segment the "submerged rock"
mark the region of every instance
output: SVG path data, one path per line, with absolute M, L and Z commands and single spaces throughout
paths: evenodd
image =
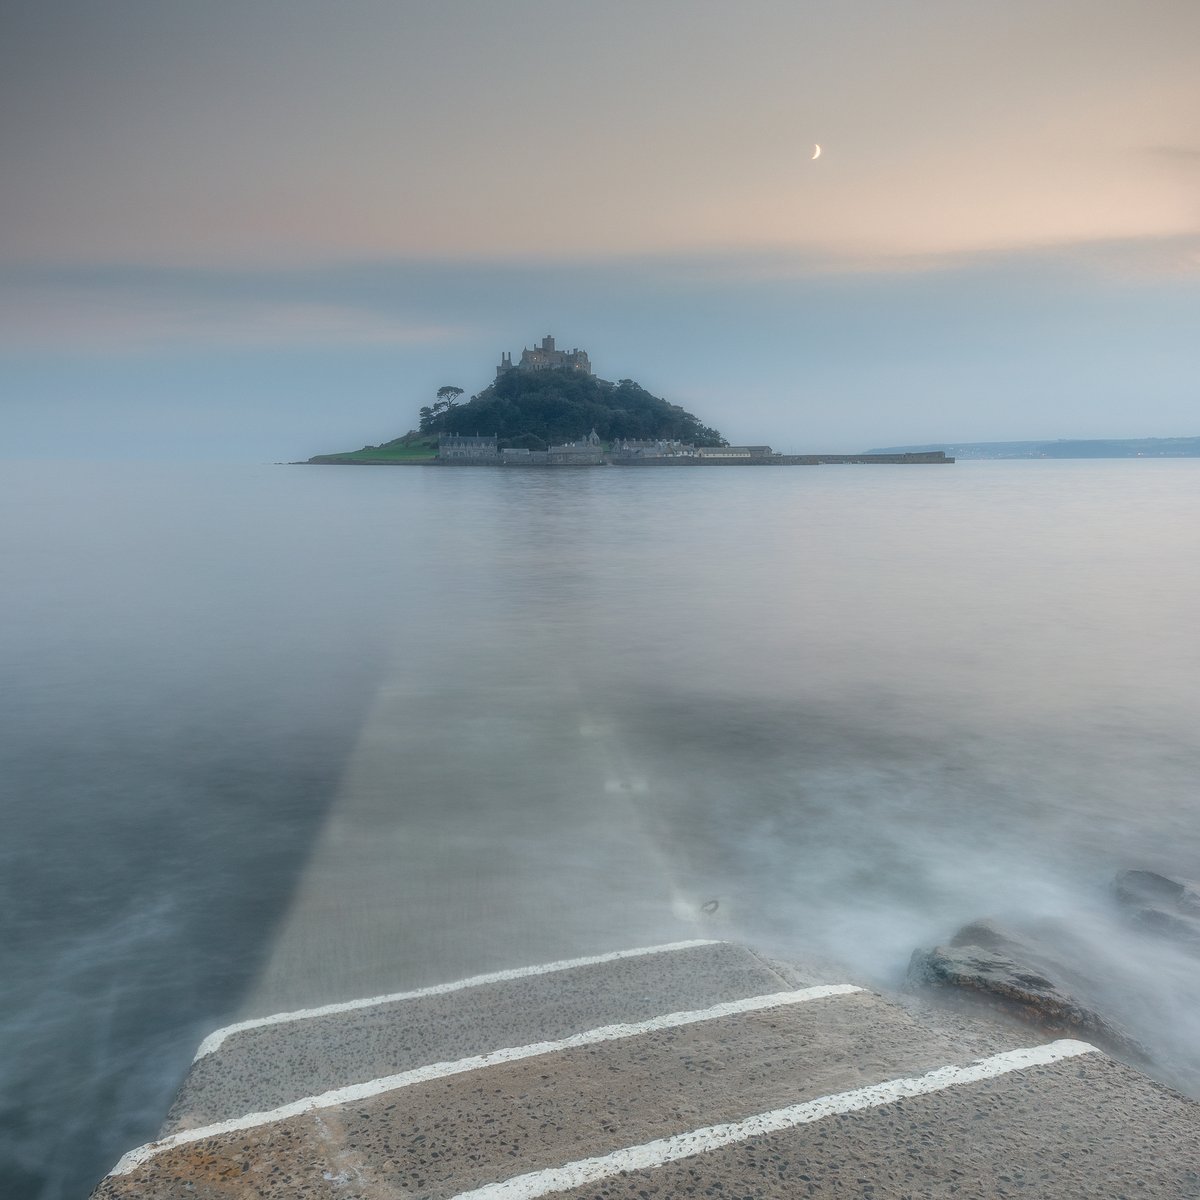
M 1143 1060 L 1149 1057 L 1144 1047 L 1083 998 L 1096 990 L 1089 979 L 1067 966 L 1051 950 L 1030 937 L 1006 931 L 986 919 L 963 926 L 948 944 L 914 951 L 908 969 L 909 982 L 919 987 L 957 990 L 1035 1024 L 1049 1032 L 1073 1034 L 1127 1056 Z
M 1191 949 L 1200 950 L 1200 883 L 1172 878 L 1144 870 L 1128 870 L 1118 874 L 1114 883 L 1117 899 L 1132 924 L 1184 943 Z

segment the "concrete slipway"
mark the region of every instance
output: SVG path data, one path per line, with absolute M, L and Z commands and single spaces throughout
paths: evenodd
M 542 1196 L 1140 1196 L 1200 1196 L 1200 1142 L 1196 1106 L 1079 1041 L 1026 1039 L 980 1057 L 881 997 L 847 984 L 807 985 L 733 943 L 693 941 L 484 976 L 458 984 L 242 1023 L 207 1040 L 158 1141 L 129 1153 L 95 1192 L 97 1199 L 197 1197 L 483 1197 L 512 1200 Z
M 652 785 L 623 759 L 604 722 L 568 687 L 520 688 L 485 670 L 457 695 L 451 683 L 382 690 L 323 836 L 242 1020 L 206 1039 L 156 1142 L 129 1152 L 97 1188 L 95 1200 L 325 1197 L 356 1198 L 735 1197 L 1200 1197 L 1200 1107 L 1079 1041 L 1041 1036 L 1027 1027 L 958 1025 L 909 1010 L 846 980 L 769 961 L 698 923 L 702 906 L 639 826 L 637 796 Z M 527 777 L 518 752 L 532 726 L 574 743 L 561 774 L 548 757 Z M 501 810 L 480 801 L 506 773 L 518 776 L 526 807 Z M 403 795 L 439 795 L 439 806 L 405 805 Z

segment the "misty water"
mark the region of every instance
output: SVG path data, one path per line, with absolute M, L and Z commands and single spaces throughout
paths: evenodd
M 479 971 L 687 936 L 743 937 L 791 959 L 839 963 L 848 978 L 898 988 L 910 955 L 978 916 L 1067 936 L 1087 958 L 1106 1006 L 1152 1048 L 1164 1078 L 1200 1094 L 1200 959 L 1125 927 L 1110 895 L 1114 872 L 1131 866 L 1200 877 L 1200 638 L 1200 461 L 960 463 L 956 466 L 553 470 L 7 464 L 0 478 L 0 805 L 0 1194 L 51 1200 L 84 1196 L 123 1151 L 153 1136 L 200 1038 L 239 1014 L 431 983 Z

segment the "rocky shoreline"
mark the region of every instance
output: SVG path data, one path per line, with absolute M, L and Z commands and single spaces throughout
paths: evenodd
M 1065 921 L 1053 917 L 1014 929 L 989 918 L 980 918 L 963 925 L 947 942 L 914 950 L 907 969 L 907 986 L 915 996 L 939 1000 L 960 1000 L 1055 1034 L 1083 1037 L 1167 1084 L 1195 1094 L 1200 1087 L 1200 1063 L 1169 1061 L 1131 1033 L 1118 1011 L 1129 1006 L 1128 997 L 1118 998 L 1122 984 L 1106 976 L 1104 964 L 1097 959 L 1093 943 Z M 1124 870 L 1115 877 L 1109 897 L 1133 937 L 1154 939 L 1167 949 L 1200 958 L 1200 883 L 1143 870 Z M 1145 979 L 1144 986 L 1153 991 L 1160 981 Z

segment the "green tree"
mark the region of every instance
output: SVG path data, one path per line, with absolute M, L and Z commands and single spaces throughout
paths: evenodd
M 501 445 L 535 448 L 585 437 L 593 427 L 604 443 L 617 438 L 670 438 L 702 445 L 722 445 L 722 435 L 682 408 L 652 394 L 630 379 L 614 383 L 571 370 L 523 371 L 507 371 L 463 406 L 455 406 L 450 394 L 437 401 L 428 412 L 421 410 L 421 432 L 429 434 L 453 432 L 452 425 L 497 435 Z

